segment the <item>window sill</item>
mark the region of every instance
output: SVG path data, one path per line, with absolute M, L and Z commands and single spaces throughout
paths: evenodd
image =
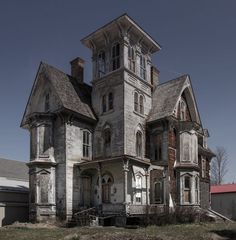
M 140 117 L 145 118 L 145 115 L 138 112 L 134 110 L 133 112 Z

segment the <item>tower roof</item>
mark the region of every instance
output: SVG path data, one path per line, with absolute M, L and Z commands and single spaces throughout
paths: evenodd
M 122 15 L 103 26 L 98 29 L 82 39 L 81 42 L 86 46 L 89 48 L 94 48 L 94 43 L 102 38 L 106 40 L 109 38 L 109 34 L 113 29 L 117 29 L 121 34 L 125 35 L 131 32 L 136 36 L 138 41 L 144 43 L 148 48 L 150 53 L 154 53 L 160 50 L 161 46 L 146 32 L 131 18 L 126 14 Z

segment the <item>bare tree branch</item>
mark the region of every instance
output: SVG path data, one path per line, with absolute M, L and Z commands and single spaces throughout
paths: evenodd
M 219 185 L 223 183 L 224 178 L 228 171 L 228 157 L 227 152 L 225 148 L 221 146 L 217 146 L 219 147 L 216 147 L 216 152 L 215 150 L 216 157 L 212 160 L 211 165 L 211 180 L 212 184 Z

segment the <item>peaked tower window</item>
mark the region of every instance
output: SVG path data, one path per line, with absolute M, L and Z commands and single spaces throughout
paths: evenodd
M 104 51 L 100 51 L 98 55 L 98 76 L 100 77 L 104 76 L 106 72 L 106 68 L 105 66 L 106 62 L 106 58 L 105 53 Z
M 117 43 L 113 45 L 112 48 L 112 71 L 116 70 L 116 69 L 120 68 L 120 45 L 121 44 Z

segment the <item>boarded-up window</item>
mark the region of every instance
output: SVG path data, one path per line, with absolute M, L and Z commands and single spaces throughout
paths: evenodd
M 184 179 L 184 203 L 191 203 L 191 180 L 190 176 L 185 176 Z
M 163 203 L 163 195 L 164 197 L 163 190 L 163 182 L 156 182 L 154 186 L 154 193 L 155 203 L 159 203 L 159 204 Z
M 42 173 L 39 175 L 39 179 L 40 185 L 39 183 L 40 201 L 42 203 L 48 203 L 49 200 L 48 195 L 49 186 L 50 176 L 48 173 Z

